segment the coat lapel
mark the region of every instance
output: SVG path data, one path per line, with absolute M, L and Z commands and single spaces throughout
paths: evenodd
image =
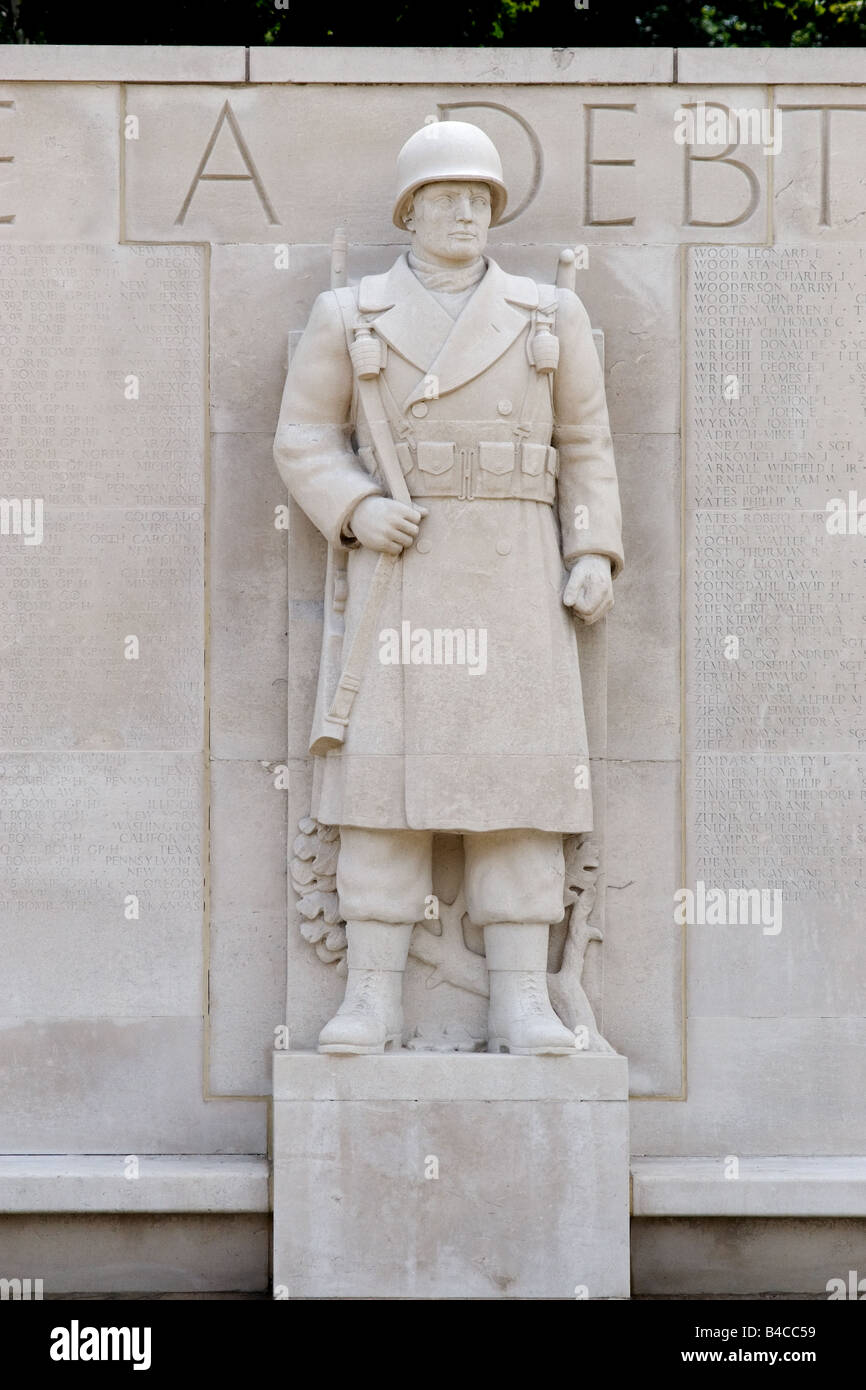
M 404 408 L 429 397 L 429 376 L 435 376 L 440 397 L 478 376 L 503 355 L 527 325 L 528 311 L 538 305 L 538 291 L 534 280 L 505 274 L 496 262 L 488 258 L 488 271 L 460 315 L 454 320 L 414 275 L 404 254 L 385 275 L 365 277 L 359 289 L 359 309 L 366 314 L 378 314 L 374 321 L 375 330 L 393 349 L 423 374 L 404 404 Z
M 503 355 L 528 324 L 528 310 L 537 304 L 537 288 L 533 281 L 506 275 L 495 261 L 489 260 L 487 273 L 453 325 L 450 333 L 434 359 L 427 365 L 425 376 L 406 400 L 405 407 L 429 396 L 428 377 L 436 377 L 440 397 L 477 377 Z
M 425 374 L 431 361 L 436 359 L 443 344 L 455 327 L 454 321 L 446 311 L 424 288 L 409 267 L 405 256 L 401 256 L 388 273 L 380 276 L 366 277 L 360 284 L 358 309 L 368 314 L 383 310 L 374 321 L 375 330 L 397 353 Z

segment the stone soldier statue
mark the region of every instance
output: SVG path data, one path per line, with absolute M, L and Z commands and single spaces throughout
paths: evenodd
M 483 131 L 465 122 L 430 123 L 410 138 L 399 155 L 394 223 L 412 234 L 411 248 L 387 272 L 320 295 L 291 361 L 274 448 L 277 466 L 292 495 L 330 543 L 330 608 L 343 609 L 336 659 L 328 612 L 312 750 L 318 753 L 313 816 L 340 829 L 337 889 L 348 940 L 348 981 L 344 1002 L 319 1037 L 321 1052 L 375 1053 L 402 1042 L 402 981 L 413 924 L 423 919 L 432 890 L 431 862 L 434 831 L 461 833 L 465 855 L 464 888 L 468 917 L 483 933 L 489 980 L 488 1050 L 527 1054 L 574 1053 L 577 1040 L 550 1007 L 546 976 L 550 925 L 563 919 L 563 836 L 592 829 L 587 743 L 574 619 L 595 623 L 612 607 L 612 579 L 621 568 L 620 507 L 603 381 L 587 314 L 574 292 L 505 273 L 485 252 L 488 228 L 501 218 L 507 199 L 498 152 Z M 353 677 L 343 682 L 342 719 L 333 700 L 340 665 L 360 645 L 368 648 Z M 389 484 L 385 455 L 399 458 L 398 486 Z

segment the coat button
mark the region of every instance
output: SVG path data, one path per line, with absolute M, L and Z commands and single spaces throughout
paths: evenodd
M 505 398 L 498 402 L 497 409 L 500 415 L 507 416 L 511 414 L 513 409 L 512 403 L 509 399 Z
M 422 402 L 417 402 L 411 406 L 413 416 L 420 418 L 424 418 L 428 413 L 428 407 L 426 403 Z
M 511 543 L 506 539 L 499 539 L 496 544 L 495 548 L 497 553 L 502 556 L 508 555 L 511 550 Z
M 415 544 L 415 549 L 422 554 L 428 554 L 432 549 L 432 542 L 426 538 L 420 538 Z

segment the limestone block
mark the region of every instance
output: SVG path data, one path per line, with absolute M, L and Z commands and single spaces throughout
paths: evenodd
M 269 1168 L 266 1158 L 246 1156 L 145 1156 L 132 1161 L 125 1155 L 0 1156 L 0 1211 L 7 1212 L 222 1212 L 267 1212 Z
M 193 749 L 201 746 L 203 714 L 203 519 L 200 510 L 174 507 L 77 509 L 45 506 L 43 543 L 30 546 L 23 537 L 11 536 L 2 544 L 15 547 L 7 584 L 0 595 L 0 613 L 7 649 L 2 678 L 4 701 L 0 726 L 1 749 Z
M 849 1126 L 843 1140 L 837 1118 L 853 1103 L 842 1055 L 856 1068 L 864 1010 L 855 984 L 864 971 L 851 895 L 864 870 L 856 809 L 862 804 L 864 735 L 859 703 L 863 605 L 856 580 L 856 536 L 828 531 L 826 505 L 833 497 L 846 499 L 860 465 L 859 444 L 851 437 L 850 418 L 859 408 L 856 296 L 864 290 L 862 248 L 849 246 L 700 249 L 689 254 L 688 289 L 685 518 L 686 522 L 686 884 L 695 897 L 689 934 L 689 1104 L 664 1112 L 642 1106 L 636 1127 L 649 1152 L 793 1153 L 857 1151 Z M 838 333 L 846 348 L 830 348 Z
M 197 755 L 93 753 L 31 754 L 0 757 L 0 842 L 3 846 L 3 872 L 0 878 L 0 913 L 16 930 L 5 933 L 4 964 L 7 1005 L 32 1018 L 68 1019 L 109 1015 L 127 1018 L 190 1015 L 200 1008 L 202 841 L 205 819 L 201 762 Z
M 861 1157 L 753 1158 L 738 1159 L 636 1159 L 632 1165 L 632 1210 L 635 1217 L 688 1216 L 711 1217 L 846 1217 L 866 1217 L 866 1159 Z
M 4 45 L 0 51 L 0 77 L 32 82 L 94 83 L 99 82 L 243 82 L 245 77 L 245 52 L 242 46 L 171 45 L 84 45 L 29 44 L 25 45 Z
M 418 1057 L 410 1054 L 344 1059 L 286 1053 L 275 1055 L 274 1204 L 274 1287 L 285 1286 L 289 1298 L 505 1299 L 562 1298 L 622 1298 L 628 1295 L 626 1062 L 621 1058 Z
M 0 392 L 7 405 L 1 452 L 5 495 L 45 499 L 46 504 L 81 507 L 200 506 L 204 496 L 204 415 L 205 347 L 203 255 L 201 248 L 12 243 L 0 248 L 0 312 L 8 334 L 0 362 Z M 103 206 L 106 197 L 88 190 L 83 171 L 76 182 L 93 207 Z M 80 150 L 67 163 L 55 155 L 59 169 L 81 165 Z M 50 237 L 55 244 L 63 233 L 58 225 Z
M 29 75 L 22 69 L 45 51 L 41 45 L 1 45 L 0 50 L 0 242 L 114 242 L 119 236 L 119 201 L 120 89 L 116 86 L 61 86 L 51 81 L 5 80 Z M 88 51 L 65 49 L 66 54 Z
M 860 592 L 852 538 L 827 535 L 824 512 L 777 511 L 759 514 L 701 511 L 688 521 L 687 634 L 688 742 L 695 753 L 775 753 L 862 752 L 866 747 L 866 735 L 856 680 L 863 663 L 863 621 L 866 603 Z
M 673 50 L 668 48 L 479 48 L 460 47 L 364 48 L 272 46 L 250 48 L 250 78 L 253 82 L 342 83 L 440 83 L 483 84 L 499 79 L 510 84 L 640 83 L 670 82 L 673 72 Z
M 865 756 L 816 754 L 760 757 L 699 756 L 691 760 L 686 794 L 689 817 L 687 886 L 721 890 L 727 900 L 720 922 L 707 909 L 689 931 L 689 1008 L 697 1015 L 723 1014 L 733 1017 L 862 1016 L 866 953 L 858 913 L 851 911 L 866 873 L 866 860 L 860 839 L 860 809 L 866 796 L 866 760 Z M 752 889 L 749 909 L 732 909 L 730 888 Z
M 323 617 L 323 600 L 291 600 L 289 605 L 288 634 L 289 664 L 288 668 L 289 756 L 295 758 L 306 756 L 310 742 L 310 734 L 316 689 Z
M 835 1018 L 689 1018 L 687 1051 L 688 1102 L 647 1101 L 632 1107 L 632 1154 L 666 1156 L 694 1154 L 709 1156 L 838 1155 L 863 1153 L 866 1145 L 866 1122 L 861 1101 L 863 1048 L 866 1044 L 866 1019 L 851 1016 Z
M 693 1014 L 787 1019 L 786 1027 L 815 1027 L 825 1015 L 854 1019 L 863 1014 L 858 986 L 865 965 L 850 896 L 865 867 L 857 829 L 862 800 L 866 738 L 860 709 L 863 603 L 857 584 L 856 535 L 828 532 L 827 501 L 845 499 L 859 467 L 859 447 L 846 422 L 857 405 L 856 381 L 827 346 L 805 347 L 840 332 L 856 359 L 856 299 L 864 283 L 862 248 L 829 246 L 803 249 L 697 251 L 691 257 L 689 345 L 694 365 L 687 415 L 687 744 L 687 889 L 723 895 L 722 918 L 698 911 L 689 932 L 689 1001 Z M 723 400 L 722 380 L 742 382 L 740 394 Z
M 263 1154 L 266 1150 L 266 1105 L 259 1101 L 203 1099 L 203 1030 L 202 1017 L 92 1018 L 33 1020 L 25 1015 L 0 1019 L 1 1055 L 14 1061 L 0 1074 L 0 1118 L 6 1151 L 11 1154 L 111 1153 L 122 1155 L 170 1154 Z
M 289 598 L 292 605 L 321 604 L 323 599 L 326 570 L 327 546 L 323 536 L 291 498 L 289 505 L 288 569 Z M 303 607 L 290 609 L 290 616 L 301 620 L 305 614 Z M 322 620 L 321 612 L 316 615 L 311 608 L 306 621 Z
M 682 962 L 683 932 L 673 924 L 672 898 L 680 879 L 680 771 L 676 762 L 613 762 L 607 768 L 606 911 L 605 915 L 603 1033 L 620 1052 L 629 1057 L 631 1088 L 635 1095 L 680 1095 L 682 1086 L 683 1008 Z
M 862 1220 L 804 1219 L 716 1219 L 699 1220 L 643 1219 L 632 1222 L 632 1263 L 635 1294 L 666 1297 L 792 1295 L 826 1299 L 830 1279 L 843 1279 L 847 1285 L 850 1270 L 862 1270 L 866 1224 Z M 809 1318 L 804 1316 L 801 1323 L 808 1326 Z
M 725 86 L 695 94 L 679 88 L 607 88 L 603 94 L 582 93 L 582 125 L 580 230 L 573 224 L 576 240 L 592 243 L 656 245 L 685 242 L 736 242 L 765 239 L 767 220 L 767 161 L 758 145 L 741 143 L 727 154 L 725 146 L 681 143 L 675 137 L 681 122 L 680 111 L 694 99 L 716 103 L 725 111 L 745 105 L 764 104 L 764 94 L 758 91 Z
M 773 215 L 776 241 L 807 247 L 817 244 L 862 242 L 866 228 L 866 199 L 861 158 L 866 122 L 866 88 L 861 53 L 849 49 L 847 59 L 857 65 L 856 77 L 861 85 L 778 87 L 774 94 L 775 104 L 782 117 L 783 143 L 777 161 Z
M 690 746 L 703 752 L 859 752 L 866 747 L 855 682 L 861 663 L 863 602 L 858 585 L 856 493 L 852 534 L 848 517 L 852 488 L 862 465 L 860 447 L 850 430 L 851 412 L 860 410 L 857 296 L 866 293 L 866 262 L 860 247 L 827 246 L 808 249 L 700 249 L 691 254 L 687 426 L 687 565 L 686 614 Z M 843 531 L 832 529 L 830 509 L 843 510 Z M 847 348 L 826 347 L 840 333 Z
M 484 128 L 502 152 L 510 200 L 505 222 L 491 236 L 491 249 L 519 238 L 524 243 L 656 244 L 764 240 L 767 228 L 767 161 L 759 144 L 743 144 L 729 156 L 716 147 L 692 148 L 676 143 L 677 112 L 685 96 L 680 88 L 615 86 L 476 87 L 391 84 L 378 87 L 373 104 L 369 86 L 311 84 L 233 88 L 201 86 L 137 86 L 128 109 L 139 118 L 141 135 L 126 148 L 125 212 L 127 237 L 144 241 L 256 242 L 274 246 L 331 241 L 336 221 L 347 226 L 350 242 L 382 245 L 393 241 L 391 176 L 396 152 L 428 115 L 467 120 Z M 723 87 L 712 90 L 712 100 L 736 107 L 746 90 L 762 103 L 761 90 Z M 291 133 L 319 131 L 316 143 Z
M 268 1288 L 269 1222 L 264 1215 L 242 1213 L 234 1215 L 206 1213 L 163 1215 L 116 1215 L 89 1213 L 75 1215 L 9 1215 L 0 1217 L 0 1236 L 5 1268 L 39 1271 L 28 1277 L 43 1278 L 43 1298 L 61 1298 L 66 1294 L 153 1294 L 231 1292 L 235 1294 Z
M 614 446 L 623 507 L 623 528 L 626 565 L 615 586 L 615 607 L 607 619 L 609 668 L 607 678 L 608 756 L 617 759 L 679 759 L 681 738 L 680 609 L 681 568 L 680 509 L 681 478 L 680 444 L 677 435 L 614 435 Z
M 830 497 L 847 495 L 861 467 L 861 449 L 850 428 L 851 412 L 862 410 L 863 396 L 857 365 L 863 358 L 860 295 L 866 294 L 866 248 L 850 244 L 843 246 L 752 248 L 692 248 L 687 258 L 686 405 L 687 500 L 690 510 L 824 510 Z
M 453 1102 L 475 1101 L 516 1103 L 521 1101 L 556 1102 L 616 1101 L 622 1099 L 628 1070 L 626 1058 L 590 1054 L 566 1059 L 562 1065 L 540 1058 L 470 1054 L 456 1059 L 445 1054 L 416 1054 L 404 1049 L 382 1056 L 358 1056 L 347 1062 L 344 1058 L 297 1051 L 274 1054 L 274 1099 L 292 1102 Z
M 600 624 L 592 625 L 588 628 L 579 622 L 575 624 L 580 663 L 581 683 L 587 726 L 587 737 L 590 759 L 604 759 L 607 751 L 607 688 L 608 654 L 607 625 L 604 619 Z
M 218 434 L 212 440 L 210 579 L 210 748 L 216 758 L 276 758 L 282 756 L 286 741 L 287 640 L 286 633 L 286 590 L 287 532 L 284 523 L 285 490 L 273 463 L 272 438 L 266 434 Z
M 216 432 L 261 430 L 272 435 L 275 430 L 287 364 L 287 342 L 290 329 L 303 327 L 305 316 L 296 309 L 296 301 L 307 287 L 308 277 L 294 267 L 297 248 L 286 246 L 282 254 L 277 246 L 215 245 L 212 250 L 210 272 L 211 328 L 211 427 Z M 312 295 L 328 287 L 327 261 L 322 257 L 321 280 Z
M 217 1094 L 267 1094 L 270 1089 L 270 1054 L 275 1042 L 274 1029 L 284 1022 L 286 957 L 286 822 L 288 791 L 274 787 L 276 774 L 260 762 L 211 761 L 211 892 L 209 970 L 210 1035 L 210 1090 Z
M 810 83 L 821 82 L 839 84 L 855 83 L 863 78 L 862 53 L 857 47 L 845 48 L 831 47 L 790 47 L 678 48 L 678 79 L 681 84 L 726 83 Z

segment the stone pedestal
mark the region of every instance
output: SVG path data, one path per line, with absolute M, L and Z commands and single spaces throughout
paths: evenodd
M 421 1054 L 405 1051 L 380 1056 L 342 1057 L 282 1052 L 274 1053 L 274 1289 L 276 1298 L 471 1299 L 606 1299 L 629 1297 L 629 1213 L 627 1061 L 620 1056 L 519 1057 L 478 1054 Z

